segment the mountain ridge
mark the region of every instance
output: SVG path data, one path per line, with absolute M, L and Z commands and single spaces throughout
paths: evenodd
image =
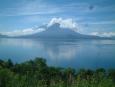
M 0 38 L 7 38 L 9 36 L 5 35 L 4 35 L 0 33 Z
M 88 35 L 81 34 L 72 30 L 73 29 L 64 28 L 60 28 L 60 24 L 56 23 L 54 24 L 46 29 L 46 30 L 41 32 L 29 35 L 21 36 L 18 37 L 21 38 L 67 38 L 80 39 L 91 39 L 96 38 L 94 39 L 102 38 L 98 36 Z
M 30 38 L 45 39 L 115 39 L 115 38 L 103 37 L 91 35 L 87 35 L 79 33 L 69 28 L 61 28 L 59 23 L 56 23 L 48 27 L 46 26 L 48 25 L 39 26 L 41 27 L 36 27 L 35 30 L 39 29 L 40 28 L 46 28 L 45 31 L 33 33 L 33 34 L 26 35 L 14 36 L 9 36 L 0 34 L 0 37 L 5 38 L 3 37 L 8 38 Z

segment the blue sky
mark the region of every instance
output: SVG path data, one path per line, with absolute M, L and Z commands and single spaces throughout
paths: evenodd
M 17 30 L 21 30 L 29 28 L 36 26 L 39 26 L 47 23 L 53 18 L 61 18 L 66 19 L 70 18 L 74 20 L 78 25 L 79 26 L 78 29 L 80 33 L 89 34 L 100 34 L 104 33 L 106 34 L 110 34 L 114 35 L 115 33 L 115 0 L 0 0 L 0 32 L 9 32 Z

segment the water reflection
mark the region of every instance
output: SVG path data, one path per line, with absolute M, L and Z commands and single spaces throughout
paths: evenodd
M 54 40 L 46 39 L 48 40 L 32 39 L 0 39 L 0 58 L 12 58 L 13 61 L 18 62 L 22 62 L 38 56 L 38 57 L 42 57 L 47 59 L 49 65 L 63 66 L 64 67 L 68 66 L 78 68 L 89 68 L 106 67 L 115 67 L 115 53 L 114 55 L 115 47 L 115 41 L 113 40 Z

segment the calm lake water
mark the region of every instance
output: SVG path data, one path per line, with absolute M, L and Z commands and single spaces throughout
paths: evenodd
M 47 64 L 53 66 L 67 67 L 80 68 L 88 68 L 92 69 L 101 68 L 115 68 L 115 40 L 45 40 L 27 39 L 2 39 L 4 38 L 0 39 L 0 59 L 6 60 L 10 58 L 15 62 L 19 62 L 17 63 L 23 62 L 27 60 L 33 59 L 36 57 L 42 57 L 46 59 L 47 60 Z

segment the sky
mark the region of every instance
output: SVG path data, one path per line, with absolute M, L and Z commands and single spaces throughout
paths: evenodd
M 109 36 L 115 36 L 115 0 L 0 0 L 0 33 L 16 32 L 16 35 L 19 31 L 19 33 L 24 32 L 33 32 L 32 28 L 38 26 L 51 23 L 52 19 L 54 22 L 54 20 L 60 22 L 61 19 L 61 23 L 65 24 L 66 23 L 72 23 L 76 25 L 75 27 L 77 27 L 77 31 L 84 34 L 100 35 Z

